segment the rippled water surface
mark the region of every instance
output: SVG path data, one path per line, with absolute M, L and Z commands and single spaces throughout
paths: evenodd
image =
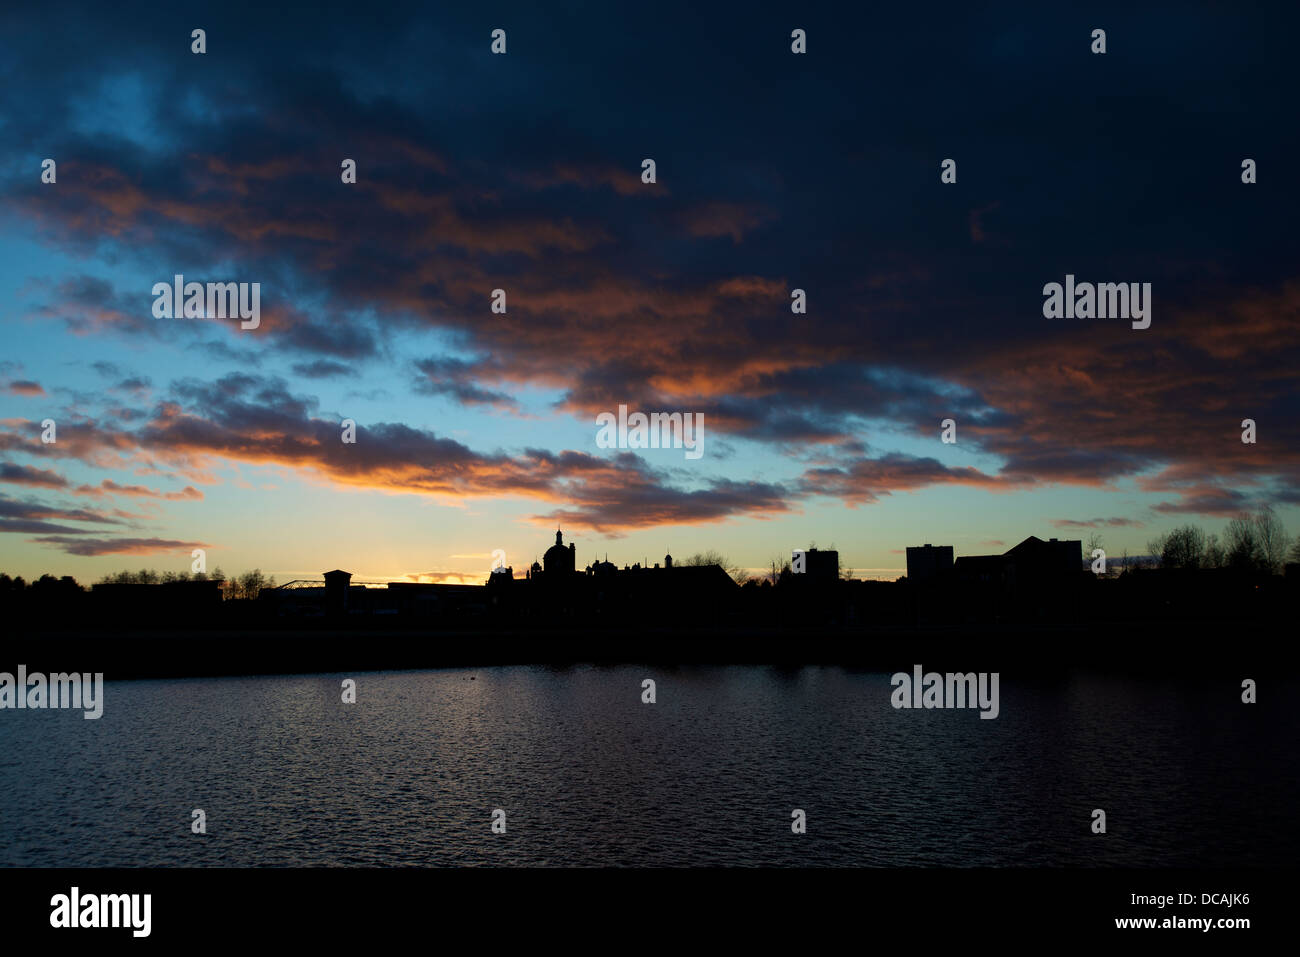
M 1299 724 L 1293 707 L 1241 704 L 1238 678 L 1157 681 L 1091 676 L 1045 680 L 1001 676 L 999 718 L 980 721 L 977 710 L 894 710 L 889 675 L 825 667 L 790 669 L 741 667 L 524 667 L 359 674 L 357 704 L 340 703 L 342 674 L 108 683 L 103 718 L 88 722 L 79 711 L 0 711 L 0 864 L 25 866 L 402 865 L 1063 865 L 1108 866 L 1291 865 L 1300 849 L 1294 815 L 1300 791 Z M 1300 681 L 1272 681 L 1273 701 L 1300 701 Z M 205 810 L 208 834 L 191 834 L 191 810 Z M 1094 807 L 1107 813 L 1106 835 L 1089 830 Z M 806 811 L 807 834 L 791 833 L 791 811 Z M 645 677 L 657 681 L 657 703 L 640 701 Z M 490 832 L 494 808 L 506 811 L 506 834 Z

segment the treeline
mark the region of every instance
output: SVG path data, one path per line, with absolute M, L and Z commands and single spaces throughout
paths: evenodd
M 1186 524 L 1148 542 L 1148 551 L 1153 563 L 1162 568 L 1191 570 L 1204 569 L 1229 569 L 1245 573 L 1270 575 L 1283 573 L 1287 561 L 1300 562 L 1300 538 L 1292 542 L 1271 508 L 1267 506 L 1254 513 L 1244 513 L 1229 521 L 1222 534 L 1207 533 L 1196 525 Z
M 29 584 L 21 575 L 11 578 L 8 574 L 0 573 L 0 598 L 12 596 L 16 597 L 26 594 L 61 594 L 71 592 L 81 592 L 85 590 L 70 576 L 56 577 L 47 573 Z
M 263 589 L 274 588 L 277 584 L 274 576 L 267 577 L 258 568 L 228 579 L 221 569 L 217 567 L 212 574 L 168 571 L 160 572 L 153 569 L 127 570 L 105 575 L 96 584 L 161 584 L 196 581 L 219 581 L 223 599 L 256 599 Z M 53 592 L 65 593 L 69 591 L 82 592 L 87 590 L 70 576 L 55 577 L 47 573 L 29 584 L 21 575 L 11 578 L 8 574 L 0 573 L 0 595 L 16 596 L 21 594 Z
M 160 573 L 152 569 L 141 569 L 137 571 L 123 571 L 102 577 L 100 584 L 162 584 L 174 582 L 220 580 L 223 599 L 256 599 L 263 589 L 277 587 L 275 576 L 266 577 L 258 568 L 230 578 L 218 566 L 211 575 L 204 572 L 193 573 L 186 571 L 177 572 L 167 571 Z

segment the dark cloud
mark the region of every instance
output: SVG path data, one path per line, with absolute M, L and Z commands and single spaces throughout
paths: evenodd
M 789 509 L 783 489 L 771 483 L 711 480 L 702 488 L 683 488 L 635 454 L 625 452 L 607 458 L 576 451 L 553 452 L 534 447 L 517 454 L 478 452 L 458 441 L 398 423 L 358 423 L 355 443 L 343 443 L 340 422 L 318 416 L 316 400 L 291 392 L 284 381 L 235 372 L 213 382 L 177 381 L 146 424 L 134 430 L 101 430 L 92 423 L 79 430 L 75 455 L 91 462 L 110 454 L 165 463 L 174 469 L 203 470 L 220 460 L 279 465 L 314 472 L 338 484 L 413 494 L 456 497 L 515 495 L 552 502 L 569 523 L 610 533 L 668 522 L 711 522 L 742 515 L 762 516 Z M 106 478 L 99 486 L 79 486 L 75 493 L 90 496 L 121 495 L 178 500 L 202 497 L 191 485 L 179 492 L 161 493 L 143 486 L 126 486 Z M 31 452 L 38 447 L 0 430 L 0 441 Z M 32 504 L 22 517 L 75 517 L 71 511 L 42 513 Z M 83 520 L 110 521 L 82 511 Z M 73 448 L 64 446 L 60 454 L 73 457 Z
M 321 359 L 310 362 L 297 363 L 292 366 L 294 373 L 307 379 L 321 379 L 353 376 L 357 375 L 357 370 L 353 367 L 334 360 Z
M 651 21 L 614 8 L 559 18 L 533 5 L 507 5 L 512 54 L 493 58 L 478 14 L 401 3 L 267 24 L 262 5 L 233 3 L 209 13 L 209 56 L 190 57 L 182 14 L 76 6 L 77 36 L 47 29 L 47 14 L 19 6 L 0 16 L 11 50 L 7 76 L 42 76 L 42 84 L 0 84 L 8 142 L 38 142 L 61 159 L 58 189 L 15 178 L 0 189 L 0 204 L 43 239 L 135 264 L 158 276 L 262 282 L 264 322 L 254 333 L 201 320 L 154 320 L 149 293 L 84 274 L 50 284 L 34 313 L 88 335 L 115 333 L 183 344 L 247 370 L 272 355 L 305 379 L 337 378 L 360 362 L 406 367 L 395 334 L 434 333 L 475 358 L 418 360 L 415 391 L 517 414 L 521 387 L 560 390 L 558 411 L 588 420 L 618 406 L 702 412 L 714 433 L 799 456 L 810 465 L 793 489 L 704 479 L 699 488 L 674 488 L 642 462 L 487 454 L 399 423 L 362 424 L 366 440 L 345 448 L 313 400 L 288 384 L 242 374 L 176 388 L 143 426 L 124 413 L 43 451 L 24 436 L 0 447 L 119 464 L 134 454 L 285 462 L 345 481 L 438 494 L 525 493 L 555 501 L 585 520 L 683 521 L 776 511 L 809 494 L 868 504 L 895 490 L 956 483 L 1008 490 L 1055 483 L 1107 488 L 1129 479 L 1168 497 L 1156 512 L 1218 514 L 1261 500 L 1291 501 L 1300 464 L 1300 291 L 1290 219 L 1298 187 L 1282 174 L 1245 188 L 1237 176 L 1243 150 L 1266 159 L 1296 153 L 1287 68 L 1293 12 L 1265 31 L 1226 8 L 1114 12 L 1109 30 L 1142 56 L 1092 56 L 1076 17 L 1043 4 L 946 10 L 943 30 L 923 8 L 803 10 L 811 53 L 788 54 L 789 11 L 766 3 L 730 12 L 666 7 Z M 1153 326 L 1043 319 L 1041 287 L 1070 273 L 1089 280 L 1152 282 Z M 979 469 L 864 447 L 862 434 L 872 420 L 937 441 L 940 419 L 956 420 L 959 446 L 999 462 Z M 140 74 L 129 122 L 96 122 L 104 89 Z M 957 158 L 958 184 L 939 184 L 939 160 Z M 339 182 L 341 155 L 358 160 L 358 183 Z M 1258 445 L 1238 441 L 1243 417 L 1260 422 Z M 790 289 L 807 290 L 808 314 L 790 313 Z M 508 291 L 508 313 L 489 313 L 492 289 Z M 645 155 L 657 160 L 658 183 L 639 181 Z
M 1114 528 L 1125 527 L 1144 528 L 1145 523 L 1133 519 L 1118 517 L 1100 518 L 1088 520 L 1056 519 L 1050 523 L 1056 528 L 1066 528 L 1070 529 L 1083 528 L 1097 529 L 1110 527 Z
M 53 471 L 3 462 L 0 466 L 0 481 L 17 484 L 50 488 L 65 488 L 68 484 L 67 479 Z
M 71 508 L 63 508 L 33 501 L 19 501 L 0 495 L 0 518 L 8 520 L 41 520 L 50 519 L 100 524 L 118 525 L 122 523 L 116 519 L 91 510 Z M 61 528 L 57 531 L 78 532 L 76 528 Z
M 7 533 L 80 533 L 84 531 L 76 528 L 38 520 L 0 518 L 0 532 Z
M 154 538 L 128 538 L 106 539 L 72 538 L 56 535 L 49 535 L 33 539 L 38 543 L 56 546 L 65 553 L 77 556 L 95 556 L 111 554 L 153 554 L 178 551 L 187 552 L 196 548 L 208 548 L 212 546 L 199 542 L 191 542 Z
M 805 494 L 837 497 L 849 504 L 871 504 L 895 491 L 914 489 L 937 484 L 963 484 L 995 489 L 1008 489 L 1018 483 L 1014 480 L 1000 478 L 969 467 L 949 467 L 930 457 L 918 457 L 899 454 L 889 454 L 873 459 L 863 459 L 844 467 L 819 467 L 806 470 L 800 481 L 800 488 Z
M 425 359 L 415 363 L 419 375 L 414 387 L 417 393 L 432 395 L 446 395 L 465 405 L 484 405 L 507 409 L 517 408 L 517 402 L 507 393 L 485 389 L 477 384 L 477 379 L 486 371 L 484 363 L 474 363 L 445 357 Z

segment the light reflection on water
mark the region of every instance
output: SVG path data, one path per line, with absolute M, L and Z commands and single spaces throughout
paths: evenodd
M 521 667 L 357 674 L 358 702 L 341 704 L 341 674 L 108 683 L 102 719 L 57 711 L 0 711 L 0 863 L 13 866 L 496 865 L 1235 866 L 1292 864 L 1300 847 L 1292 812 L 1300 792 L 1297 716 L 1289 708 L 1241 705 L 1237 679 L 1133 680 L 1096 676 L 1038 680 L 1002 673 L 1000 717 L 981 721 L 976 710 L 894 710 L 888 675 L 835 667 Z M 1296 680 L 1274 680 L 1272 701 L 1300 700 Z M 1106 809 L 1108 834 L 1090 833 L 1092 809 Z M 791 810 L 807 811 L 808 833 L 791 834 Z M 189 832 L 193 808 L 206 811 L 208 834 Z M 491 834 L 491 812 L 506 810 L 507 834 Z M 641 703 L 641 681 L 657 682 L 657 704 Z

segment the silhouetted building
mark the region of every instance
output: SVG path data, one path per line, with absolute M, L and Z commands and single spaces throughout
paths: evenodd
M 719 564 L 685 565 L 673 563 L 671 555 L 666 555 L 662 566 L 644 567 L 638 563 L 611 574 L 606 570 L 589 575 L 588 600 L 596 615 L 605 618 L 623 619 L 623 623 L 636 625 L 656 621 L 667 624 L 695 625 L 703 621 L 718 622 L 733 612 L 741 588 Z M 652 617 L 645 616 L 648 609 L 656 609 Z
M 324 573 L 325 589 L 325 603 L 326 611 L 332 615 L 342 615 L 347 613 L 349 606 L 348 598 L 352 573 L 336 569 Z
M 806 581 L 818 583 L 834 582 L 838 580 L 839 574 L 839 565 L 838 550 L 822 550 L 815 548 L 808 548 L 805 553 L 806 571 Z
M 1082 570 L 1082 540 L 1059 540 L 1055 538 L 1045 541 L 1034 536 L 1030 536 L 1004 554 L 1017 566 L 1017 579 L 1024 581 L 1036 579 L 1075 576 Z
M 912 583 L 918 584 L 947 579 L 952 575 L 954 567 L 953 546 L 934 546 L 928 543 L 919 547 L 912 546 L 906 548 L 907 580 Z
M 1002 588 L 1015 583 L 1015 564 L 1004 555 L 981 555 L 979 556 L 961 556 L 956 559 L 954 565 L 954 575 L 960 583 Z
M 963 556 L 956 559 L 954 566 L 956 577 L 961 581 L 986 585 L 1011 586 L 1067 580 L 1078 576 L 1083 569 L 1081 540 L 1045 540 L 1030 536 L 1001 555 Z M 910 564 L 914 549 L 908 548 L 910 579 Z
M 574 574 L 576 567 L 576 548 L 572 542 L 567 548 L 563 545 L 562 532 L 557 528 L 555 545 L 548 549 L 543 556 L 545 579 L 552 583 L 564 581 Z
M 1030 536 L 1001 555 L 961 556 L 954 561 L 954 578 L 958 588 L 956 599 L 960 618 L 969 621 L 1023 620 L 1072 620 L 1078 613 L 1079 590 L 1090 579 L 1082 563 L 1082 544 L 1080 540 L 1044 540 Z

